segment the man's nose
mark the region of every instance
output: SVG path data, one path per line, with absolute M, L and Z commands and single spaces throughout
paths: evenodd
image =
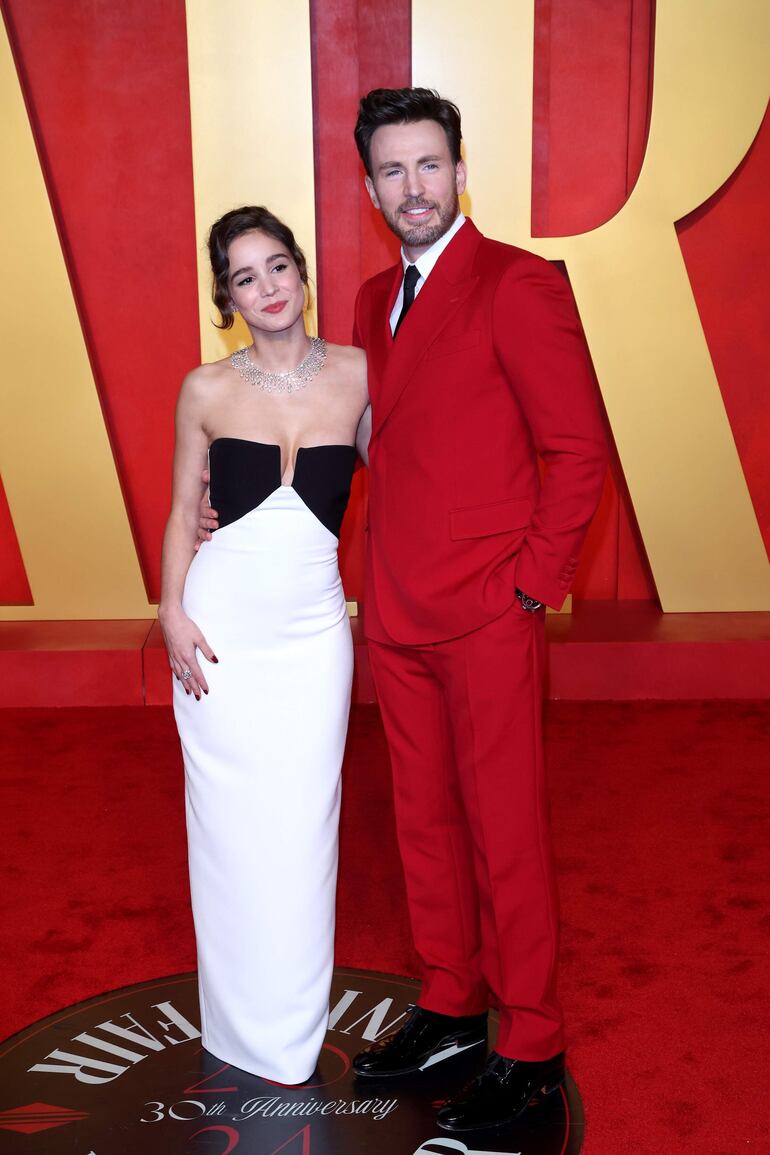
M 419 168 L 411 171 L 407 170 L 405 174 L 404 189 L 406 195 L 410 197 L 421 197 L 424 191 L 424 183 Z

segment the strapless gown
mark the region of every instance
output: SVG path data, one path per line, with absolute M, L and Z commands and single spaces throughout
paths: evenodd
M 184 755 L 190 883 L 197 944 L 203 1045 L 215 1056 L 241 1069 L 283 1083 L 301 1083 L 311 1076 L 325 1036 L 332 971 L 341 766 L 348 719 L 353 663 L 351 634 L 337 563 L 338 536 L 350 489 L 356 449 L 343 444 L 299 449 L 292 485 L 282 486 L 279 446 L 221 437 L 210 445 L 211 503 L 220 513 L 220 528 L 202 546 L 188 570 L 183 604 L 220 660 L 215 666 L 198 655 L 211 691 L 198 702 L 174 679 L 174 709 Z

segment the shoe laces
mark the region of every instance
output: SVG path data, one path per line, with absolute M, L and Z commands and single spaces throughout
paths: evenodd
M 490 1079 L 499 1084 L 507 1081 L 518 1065 L 518 1061 L 509 1059 L 494 1051 L 490 1056 L 484 1068 L 477 1077 L 480 1084 Z

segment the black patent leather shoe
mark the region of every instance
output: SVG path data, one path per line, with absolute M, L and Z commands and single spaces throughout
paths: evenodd
M 408 1009 L 406 1021 L 397 1029 L 357 1054 L 353 1060 L 353 1068 L 358 1076 L 382 1078 L 405 1075 L 425 1070 L 477 1047 L 485 1046 L 487 1039 L 487 1014 L 459 1017 L 440 1014 L 414 1005 Z
M 538 1093 L 550 1094 L 563 1083 L 565 1076 L 565 1057 L 563 1052 L 546 1061 L 538 1062 L 509 1059 L 492 1051 L 483 1071 L 470 1082 L 458 1095 L 447 1101 L 437 1114 L 437 1123 L 445 1130 L 455 1132 L 497 1127 L 512 1123 L 525 1109 Z

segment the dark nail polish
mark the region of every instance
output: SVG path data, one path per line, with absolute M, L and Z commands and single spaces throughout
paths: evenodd
M 218 658 L 214 655 L 212 655 L 212 662 L 218 664 Z

